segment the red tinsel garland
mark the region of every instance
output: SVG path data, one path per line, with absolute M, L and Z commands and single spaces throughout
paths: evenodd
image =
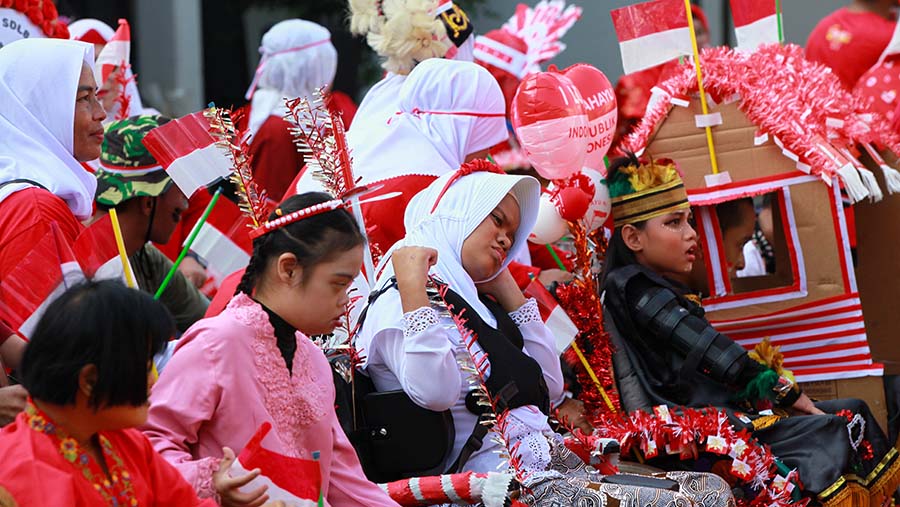
M 805 505 L 809 499 L 794 503 L 791 499 L 792 482 L 800 483 L 795 470 L 785 478 L 777 475 L 774 457 L 768 447 L 759 443 L 745 429 L 737 433 L 729 422 L 726 413 L 712 408 L 701 410 L 681 408 L 677 413 L 663 406 L 654 408 L 654 415 L 639 410 L 627 415 L 604 415 L 596 426 L 595 435 L 615 439 L 620 443 L 622 455 L 638 450 L 646 458 L 652 458 L 662 453 L 679 454 L 686 458 L 691 456 L 693 448 L 722 456 L 730 456 L 733 460 L 729 472 L 731 476 L 759 491 L 753 500 L 740 499 L 737 504 L 742 507 L 780 507 Z
M 803 49 L 797 45 L 766 45 L 749 54 L 722 47 L 705 49 L 700 58 L 703 71 L 705 89 L 714 100 L 721 101 L 740 98 L 739 108 L 761 131 L 778 138 L 785 148 L 811 166 L 814 173 L 832 176 L 834 163 L 817 146 L 825 135 L 833 145 L 849 147 L 859 143 L 876 143 L 900 152 L 900 136 L 891 129 L 890 122 L 880 114 L 866 109 L 864 102 L 845 90 L 829 68 L 805 59 Z M 646 147 L 657 127 L 667 116 L 675 98 L 681 98 L 698 91 L 694 65 L 684 65 L 680 72 L 658 85 L 658 90 L 642 121 L 622 140 L 617 148 L 639 152 Z
M 30 21 L 42 30 L 47 37 L 63 39 L 69 39 L 70 35 L 67 25 L 58 19 L 58 13 L 54 2 L 50 0 L 0 0 L 0 8 L 12 8 L 26 15 Z
M 477 342 L 477 334 L 467 327 L 467 319 L 464 314 L 465 309 L 457 313 L 453 311 L 452 305 L 448 304 L 449 313 L 460 334 L 461 340 L 464 344 L 473 364 L 476 394 L 481 400 L 478 404 L 486 404 L 489 411 L 489 420 L 482 423 L 491 424 L 491 428 L 507 455 L 509 466 L 512 470 L 519 484 L 524 484 L 529 475 L 522 464 L 518 451 L 519 443 L 511 444 L 507 437 L 508 419 L 509 409 L 500 409 L 499 402 L 492 396 L 487 387 L 488 369 L 490 364 L 488 356 L 484 351 L 476 351 L 474 347 Z M 434 278 L 430 279 L 437 287 L 441 297 L 444 301 L 450 286 Z
M 612 348 L 609 336 L 603 328 L 602 307 L 594 276 L 591 270 L 592 262 L 588 235 L 583 222 L 569 222 L 576 253 L 576 266 L 580 276 L 573 282 L 556 288 L 555 295 L 561 306 L 579 330 L 574 342 L 580 349 L 604 390 L 609 401 L 605 399 L 575 351 L 571 347 L 563 354 L 563 358 L 573 367 L 582 390 L 579 399 L 585 403 L 586 416 L 591 423 L 595 423 L 602 414 L 621 412 L 612 366 Z M 594 254 L 602 257 L 605 253 L 605 240 L 601 228 L 596 231 Z M 614 408 L 610 409 L 609 402 Z
M 136 76 L 127 72 L 131 67 L 127 62 L 122 62 L 117 70 L 115 78 L 118 88 L 118 94 L 114 102 L 119 106 L 116 115 L 116 120 L 123 120 L 129 117 L 130 113 L 131 97 L 127 92 L 127 86 L 136 79 Z

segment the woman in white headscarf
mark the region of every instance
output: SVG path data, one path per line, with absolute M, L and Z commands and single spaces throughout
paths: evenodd
M 282 118 L 286 112 L 285 99 L 304 97 L 312 99 L 315 89 L 331 86 L 337 69 L 337 53 L 331 41 L 331 34 L 326 28 L 307 20 L 292 19 L 278 22 L 264 34 L 259 50 L 261 58 L 245 98 L 251 100 L 248 126 L 251 162 L 257 183 L 266 190 L 272 199 L 281 199 L 304 164 L 303 156 L 298 153 L 289 130 L 291 125 Z M 355 112 L 355 105 L 344 94 L 333 94 L 340 103 L 337 107 L 342 111 L 345 127 Z
M 489 148 L 507 139 L 504 98 L 498 85 L 488 71 L 473 63 L 433 58 L 420 63 L 408 76 L 399 91 L 397 108 L 381 118 L 381 126 L 369 133 L 357 131 L 360 135 L 348 140 L 353 158 L 354 176 L 361 178 L 360 184 L 379 188 L 366 198 L 393 192 L 402 192 L 402 196 L 362 206 L 370 242 L 384 252 L 405 234 L 403 224 L 399 219 L 411 198 L 438 177 L 454 170 L 466 161 L 486 156 Z M 312 176 L 304 173 L 297 186 L 298 191 L 307 190 Z
M 347 135 L 351 148 L 367 144 L 367 139 L 383 127 L 384 118 L 398 110 L 400 89 L 409 74 L 419 64 L 430 59 L 439 58 L 469 62 L 474 62 L 474 28 L 466 13 L 450 0 L 350 0 L 350 29 L 354 34 L 366 37 L 368 44 L 383 60 L 382 66 L 387 71 L 384 77 L 367 92 L 357 112 L 356 125 Z
M 507 269 L 511 258 L 523 247 L 537 216 L 540 186 L 535 178 L 503 174 L 497 166 L 477 160 L 437 179 L 411 201 L 405 213 L 406 237 L 385 256 L 356 346 L 365 359 L 362 366 L 380 392 L 402 390 L 415 405 L 438 413 L 450 409 L 456 436 L 443 465 L 445 471 L 469 470 L 487 473 L 510 465 L 497 440 L 482 433 L 480 445 L 469 445 L 470 435 L 477 432 L 479 404 L 473 393 L 471 368 L 482 370 L 485 386 L 499 412 L 507 410 L 501 433 L 515 459 L 518 477 L 524 478 L 528 505 L 607 505 L 612 498 L 629 507 L 699 505 L 706 507 L 734 507 L 734 500 L 726 483 L 714 475 L 675 472 L 662 479 L 628 476 L 606 479 L 569 451 L 548 424 L 550 402 L 562 396 L 563 382 L 552 334 L 542 321 L 535 299 L 526 300 Z M 388 434 L 401 470 L 406 457 L 431 445 L 410 436 Z M 418 416 L 396 412 L 397 418 Z
M 0 281 L 5 282 L 7 288 L 16 286 L 9 275 L 27 258 L 37 263 L 42 261 L 29 255 L 37 245 L 46 245 L 48 238 L 71 244 L 84 227 L 79 221 L 91 216 L 96 179 L 81 167 L 80 162 L 97 158 L 100 154 L 105 114 L 96 97 L 92 71 L 93 51 L 90 45 L 66 40 L 29 38 L 13 42 L 0 49 L 0 190 Z M 8 419 L 24 407 L 26 393 L 20 385 L 0 388 L 0 418 Z M 0 353 L 6 361 L 11 350 L 20 353 L 24 343 L 19 336 L 11 336 L 3 341 Z M 32 280 L 17 280 L 29 288 L 37 283 Z M 39 269 L 52 274 L 51 267 L 41 265 Z
M 84 226 L 79 223 L 92 215 L 96 179 L 80 165 L 100 156 L 103 137 L 103 121 L 106 115 L 97 99 L 93 71 L 93 47 L 86 43 L 52 39 L 24 39 L 5 46 L 0 52 L 0 190 L 0 279 L 4 278 L 54 226 L 72 243 Z

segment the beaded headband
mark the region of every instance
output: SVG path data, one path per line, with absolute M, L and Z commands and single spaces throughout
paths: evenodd
M 253 240 L 265 234 L 286 226 L 300 220 L 338 209 L 347 206 L 347 202 L 339 199 L 335 199 L 292 212 L 288 214 L 266 222 L 259 227 L 250 232 L 250 238 Z

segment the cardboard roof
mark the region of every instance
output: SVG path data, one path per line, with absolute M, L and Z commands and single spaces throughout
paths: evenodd
M 735 102 L 750 122 L 780 145 L 787 156 L 798 160 L 800 169 L 821 175 L 829 182 L 841 167 L 819 146 L 823 143 L 853 149 L 859 143 L 873 143 L 900 153 L 900 137 L 891 129 L 890 122 L 880 114 L 869 110 L 844 87 L 828 67 L 806 60 L 800 46 L 775 44 L 763 47 L 752 54 L 721 47 L 703 50 L 700 59 L 704 85 L 713 105 L 723 102 Z M 632 133 L 623 138 L 617 149 L 641 153 L 656 136 L 661 125 L 676 105 L 687 105 L 689 95 L 696 95 L 698 88 L 694 65 L 685 63 L 677 73 L 657 86 L 644 117 Z

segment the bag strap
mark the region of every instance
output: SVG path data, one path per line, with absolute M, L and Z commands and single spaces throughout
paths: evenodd
M 466 441 L 458 457 L 448 469 L 446 473 L 459 473 L 473 453 L 480 449 L 483 445 L 484 439 L 489 431 L 489 427 L 483 423 L 486 419 L 484 414 L 477 416 L 474 428 L 472 432 Z M 396 277 L 392 277 L 384 287 L 374 292 L 370 293 L 367 306 L 361 312 L 357 322 L 357 329 L 361 328 L 361 326 L 365 319 L 369 308 L 381 295 L 397 287 Z
M 23 183 L 32 185 L 44 190 L 48 190 L 45 186 L 35 181 L 27 179 L 21 178 L 17 178 L 19 179 L 15 179 L 0 183 L 0 189 L 8 185 L 14 184 L 18 184 Z
M 476 416 L 476 421 L 474 429 L 465 443 L 459 455 L 452 465 L 447 469 L 446 473 L 451 474 L 462 472 L 462 469 L 473 453 L 480 449 L 483 445 L 484 438 L 490 429 L 484 424 L 485 418 L 484 414 Z

